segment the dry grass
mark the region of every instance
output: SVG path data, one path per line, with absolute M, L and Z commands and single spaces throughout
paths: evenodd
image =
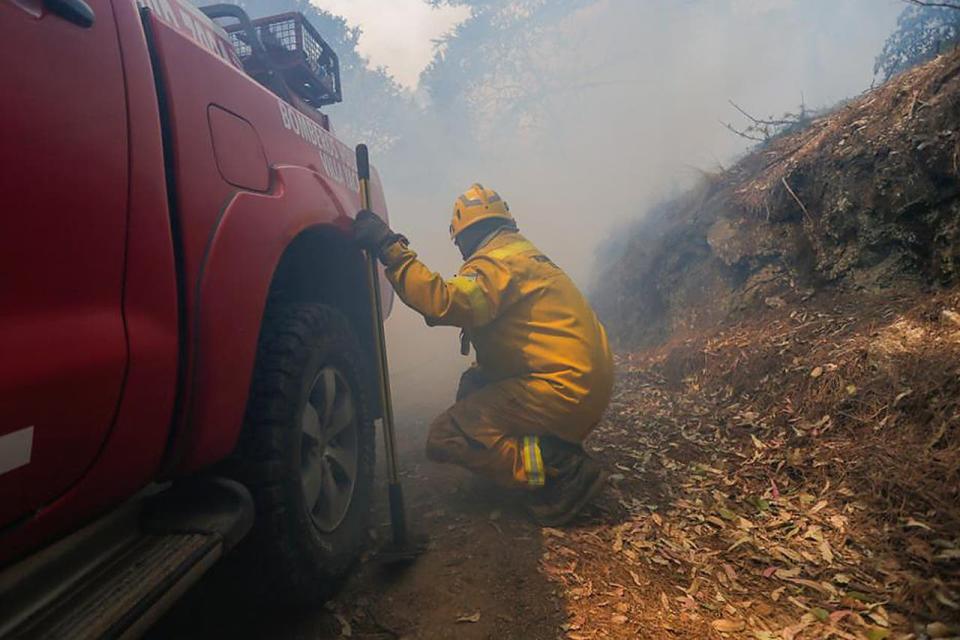
M 813 121 L 806 129 L 781 136 L 756 149 L 723 174 L 707 177 L 697 189 L 651 210 L 619 243 L 623 254 L 607 262 L 593 298 L 622 347 L 653 346 L 683 331 L 697 331 L 746 318 L 770 305 L 799 304 L 817 290 L 838 289 L 875 292 L 933 285 L 951 287 L 960 280 L 960 49 L 917 68 Z
M 740 174 L 744 178 L 735 188 L 737 200 L 753 212 L 764 212 L 784 201 L 790 190 L 790 177 L 795 173 L 805 174 L 824 164 L 836 166 L 866 153 L 875 154 L 899 148 L 901 152 L 909 152 L 911 146 L 917 146 L 911 136 L 921 124 L 925 113 L 952 110 L 953 93 L 940 91 L 960 73 L 960 55 L 946 55 L 902 74 L 874 90 L 811 122 L 809 126 L 797 133 L 777 138 L 746 161 Z M 960 146 L 955 143 L 953 158 Z

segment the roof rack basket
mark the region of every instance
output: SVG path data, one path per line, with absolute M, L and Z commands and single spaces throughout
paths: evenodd
M 246 71 L 267 86 L 271 86 L 270 75 L 279 74 L 289 89 L 310 106 L 317 109 L 323 106 L 341 102 L 342 96 L 338 56 L 301 13 L 290 12 L 251 21 L 240 19 L 240 23 L 224 27 Z

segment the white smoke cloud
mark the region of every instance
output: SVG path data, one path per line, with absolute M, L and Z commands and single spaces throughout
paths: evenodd
M 434 8 L 422 0 L 311 0 L 314 5 L 344 18 L 350 26 L 363 29 L 358 44 L 358 51 L 368 59 L 373 68 L 385 67 L 397 82 L 406 88 L 416 89 L 421 71 L 432 61 L 434 53 L 434 41 L 450 31 L 469 16 L 469 9 L 462 7 L 439 6 Z
M 731 99 L 758 116 L 779 115 L 797 108 L 803 98 L 808 107 L 825 107 L 857 94 L 871 86 L 873 61 L 904 5 L 898 0 L 643 0 L 597 0 L 533 34 L 524 64 L 516 73 L 548 89 L 528 102 L 537 115 L 516 117 L 516 103 L 511 95 L 498 106 L 494 86 L 529 86 L 494 73 L 489 85 L 469 87 L 481 103 L 453 132 L 482 132 L 469 147 L 451 147 L 450 133 L 428 125 L 414 145 L 379 162 L 395 228 L 406 234 L 427 265 L 451 275 L 461 262 L 446 233 L 455 195 L 475 180 L 496 189 L 508 200 L 524 233 L 581 284 L 588 285 L 598 245 L 628 219 L 635 219 L 660 200 L 698 177 L 698 170 L 729 166 L 750 144 L 723 128 L 719 122 L 739 117 L 727 101 Z M 400 399 L 422 399 L 425 387 L 437 392 L 435 403 L 445 401 L 465 360 L 457 354 L 456 332 L 429 328 L 400 305 L 391 321 L 393 361 L 398 369 L 415 373 L 394 378 Z M 486 55 L 510 55 L 505 50 Z
M 739 118 L 727 101 L 731 99 L 758 116 L 778 115 L 797 108 L 803 99 L 808 107 L 826 107 L 870 87 L 873 61 L 904 5 L 897 0 L 738 0 L 644 1 L 597 0 L 539 33 L 528 62 L 537 68 L 521 70 L 552 90 L 533 102 L 540 111 L 538 133 L 508 128 L 505 113 L 515 106 L 509 98 L 501 111 L 484 104 L 463 127 L 483 134 L 475 147 L 447 158 L 445 181 L 426 174 L 422 183 L 405 174 L 402 181 L 392 182 L 403 168 L 423 163 L 423 156 L 400 158 L 395 171 L 382 165 L 394 220 L 433 263 L 451 269 L 457 260 L 445 232 L 452 199 L 474 180 L 499 190 L 509 201 L 524 231 L 580 282 L 587 283 L 597 245 L 617 223 L 636 215 L 704 170 L 729 165 L 749 144 L 723 128 L 719 121 Z M 443 154 L 448 145 L 440 136 L 415 149 L 416 153 Z M 511 78 L 495 77 L 492 81 L 509 87 Z M 472 87 L 482 97 L 491 87 Z

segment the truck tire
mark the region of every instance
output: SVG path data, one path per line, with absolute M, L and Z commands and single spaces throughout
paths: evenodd
M 357 338 L 344 315 L 333 308 L 318 304 L 291 305 L 268 311 L 260 337 L 259 350 L 239 451 L 239 472 L 254 496 L 256 515 L 252 540 L 252 554 L 265 592 L 291 604 L 316 604 L 329 597 L 337 582 L 361 554 L 369 538 L 375 454 L 375 433 L 364 383 L 363 355 Z

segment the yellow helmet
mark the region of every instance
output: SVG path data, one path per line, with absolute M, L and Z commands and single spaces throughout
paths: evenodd
M 478 183 L 474 184 L 455 200 L 450 230 L 451 238 L 454 239 L 467 228 L 484 219 L 497 218 L 514 221 L 506 202 L 502 200 L 498 193 Z

